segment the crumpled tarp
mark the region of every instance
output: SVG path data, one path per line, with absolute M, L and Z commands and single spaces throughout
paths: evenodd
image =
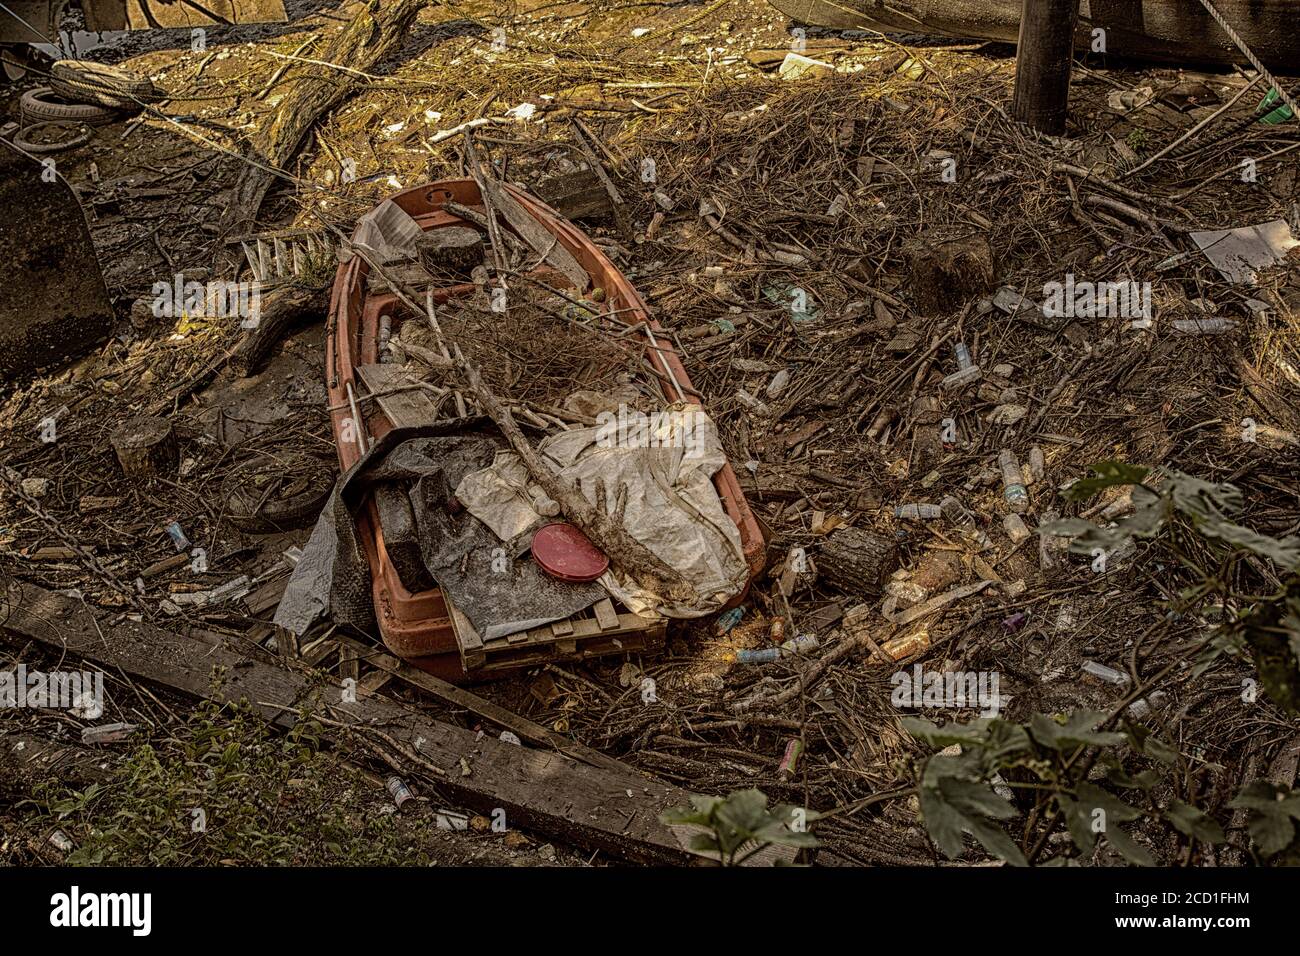
M 596 504 L 596 481 L 605 483 L 605 510 L 613 511 L 621 487 L 628 493 L 623 521 L 628 532 L 693 585 L 700 599 L 692 605 L 675 604 L 607 571 L 598 581 L 610 594 L 636 613 L 686 618 L 711 614 L 744 590 L 749 576 L 738 527 L 727 515 L 711 478 L 727 462 L 713 422 L 697 405 L 643 416 L 638 413 L 602 414 L 594 427 L 561 432 L 544 440 L 537 449 L 566 480 L 577 485 L 588 500 Z M 534 509 L 526 467 L 512 451 L 499 451 L 490 467 L 467 475 L 456 487 L 456 497 L 504 541 L 521 541 L 544 520 Z
M 500 441 L 488 435 L 467 430 L 464 423 L 393 430 L 376 443 L 364 457 L 338 481 L 297 564 L 276 613 L 275 624 L 301 635 L 322 618 L 369 633 L 376 631 L 369 564 L 356 528 L 355 516 L 368 497 L 368 490 L 384 481 L 407 484 L 422 558 L 433 579 L 484 640 L 569 617 L 605 597 L 604 590 L 593 584 L 574 584 L 555 580 L 539 570 L 528 555 L 517 559 L 488 527 L 470 513 L 451 514 L 446 506 L 452 490 L 465 477 L 494 460 Z

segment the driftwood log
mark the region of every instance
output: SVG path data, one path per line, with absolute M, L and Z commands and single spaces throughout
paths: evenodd
M 241 377 L 252 375 L 260 369 L 278 343 L 299 320 L 323 315 L 328 305 L 329 297 L 326 287 L 307 287 L 292 285 L 273 289 L 262 298 L 258 325 L 241 340 L 231 354 L 230 365 L 235 374 Z
M 426 271 L 435 276 L 444 273 L 468 277 L 472 269 L 484 261 L 484 248 L 481 235 L 476 229 L 454 226 L 425 231 L 416 241 L 417 257 Z
M 898 565 L 897 545 L 894 541 L 857 528 L 842 528 L 832 534 L 816 553 L 816 565 L 821 578 L 855 598 L 874 597 L 880 594 L 888 576 Z
M 135 478 L 148 478 L 174 474 L 178 464 L 178 445 L 170 422 L 163 418 L 152 416 L 136 416 L 127 420 L 110 435 L 110 442 L 125 476 Z
M 298 155 L 310 130 L 320 118 L 346 99 L 359 86 L 367 82 L 363 75 L 407 41 L 416 16 L 429 0 L 372 0 L 356 14 L 348 10 L 349 23 L 329 40 L 313 58 L 319 63 L 295 62 L 284 77 L 286 94 L 277 106 L 271 123 L 254 135 L 246 153 L 248 159 L 236 183 L 220 226 L 223 236 L 249 233 L 276 174 L 266 168 L 281 169 Z M 346 71 L 320 64 L 345 64 Z

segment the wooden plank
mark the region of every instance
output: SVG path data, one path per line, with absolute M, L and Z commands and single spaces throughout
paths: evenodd
M 574 257 L 543 224 L 536 219 L 499 183 L 489 178 L 484 178 L 479 183 L 492 205 L 501 215 L 515 232 L 546 262 L 568 278 L 574 288 L 582 293 L 590 282 L 590 276 Z
M 395 675 L 387 670 L 377 670 L 367 675 L 358 682 L 357 687 L 358 693 L 365 696 L 370 696 L 376 693 L 394 679 Z
M 578 743 L 552 730 L 505 709 L 469 691 L 412 666 L 389 654 L 349 638 L 338 639 L 348 644 L 368 663 L 416 687 L 513 732 L 522 740 L 542 746 L 550 747 L 587 764 L 631 774 L 638 772 L 620 761 Z
M 287 586 L 290 576 L 287 569 L 285 573 L 276 576 L 245 597 L 244 602 L 250 615 L 256 617 L 277 607 Z
M 419 384 L 419 380 L 406 370 L 405 366 L 393 364 L 369 364 L 357 366 L 357 371 L 370 394 L 376 396 L 375 400 L 382 411 L 395 427 L 417 426 L 431 424 L 437 420 L 437 408 L 433 401 Z
M 589 766 L 563 754 L 516 746 L 432 719 L 413 708 L 377 696 L 348 702 L 337 682 L 251 659 L 229 644 L 208 646 L 121 615 L 98 620 L 81 602 L 10 578 L 0 578 L 8 611 L 3 620 L 3 632 L 112 669 L 198 697 L 221 700 L 247 699 L 252 707 L 280 728 L 293 727 L 301 711 L 347 724 L 351 733 L 362 740 L 375 727 L 421 758 L 406 772 L 436 780 L 440 791 L 465 808 L 488 815 L 500 807 L 513 825 L 637 863 L 689 863 L 694 860 L 674 831 L 659 820 L 661 812 L 688 802 L 689 792 L 642 775 Z M 213 669 L 223 669 L 225 682 L 214 687 Z
M 302 659 L 310 666 L 317 666 L 332 653 L 337 650 L 337 643 L 331 639 L 321 639 L 302 654 Z
M 620 623 L 619 616 L 615 610 L 609 598 L 604 598 L 596 603 L 593 607 L 597 623 L 602 631 L 606 631 L 619 628 Z

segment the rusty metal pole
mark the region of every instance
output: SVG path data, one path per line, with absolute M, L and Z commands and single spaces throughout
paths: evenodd
M 1013 118 L 1047 134 L 1059 135 L 1065 132 L 1073 51 L 1073 39 L 1079 16 L 1079 0 L 1024 0 L 1018 36 L 1017 69 L 1012 111 Z

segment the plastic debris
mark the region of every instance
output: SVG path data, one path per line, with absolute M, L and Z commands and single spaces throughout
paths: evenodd
M 96 727 L 86 727 L 81 730 L 81 743 L 86 744 L 103 744 L 120 742 L 126 739 L 137 729 L 137 725 L 121 722 L 117 722 Z
M 395 775 L 391 775 L 385 780 L 385 785 L 399 810 L 405 803 L 414 798 L 414 795 L 406 783 L 399 777 Z
M 1128 675 L 1107 666 L 1091 661 L 1087 661 L 1082 664 L 1082 671 L 1104 682 L 1116 685 L 1123 685 L 1129 683 Z
M 931 503 L 911 503 L 894 507 L 895 518 L 902 520 L 915 520 L 919 521 L 936 520 L 942 516 L 943 512 L 939 505 Z
M 1003 487 L 1003 497 L 1009 509 L 1015 513 L 1024 513 L 1028 507 L 1028 495 L 1023 480 L 1023 471 L 1015 453 L 1009 449 L 1004 449 L 999 452 L 998 461 Z
M 733 628 L 740 622 L 744 615 L 744 607 L 737 607 L 729 610 L 719 616 L 715 624 L 715 631 L 718 635 L 725 634 Z
M 166 532 L 173 542 L 175 547 L 178 552 L 183 552 L 190 549 L 191 543 L 177 520 L 172 519 L 165 528 Z
M 1013 544 L 1019 544 L 1031 537 L 1031 532 L 1019 514 L 1012 513 L 1005 516 L 1003 520 L 1003 527 Z
M 778 767 L 778 775 L 785 778 L 793 776 L 797 770 L 797 764 L 803 748 L 802 742 L 795 738 L 787 741 L 783 756 Z

